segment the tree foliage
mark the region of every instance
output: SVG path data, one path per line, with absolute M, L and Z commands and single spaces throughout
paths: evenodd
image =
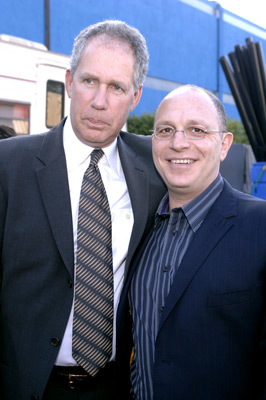
M 231 118 L 227 118 L 228 131 L 234 134 L 234 143 L 238 143 L 249 144 L 249 141 L 242 122 L 238 120 L 235 120 Z
M 154 118 L 154 114 L 149 113 L 145 113 L 140 116 L 133 115 L 128 117 L 127 124 L 127 128 L 128 132 L 130 132 L 142 135 L 149 135 L 152 133 L 149 131 L 153 129 Z

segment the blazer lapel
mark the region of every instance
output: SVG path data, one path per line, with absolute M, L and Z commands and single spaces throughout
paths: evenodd
M 37 177 L 44 205 L 54 238 L 61 256 L 71 276 L 73 277 L 74 256 L 73 247 L 73 236 L 72 223 L 71 208 L 68 181 L 65 156 L 63 146 L 63 141 L 62 137 L 64 120 L 45 136 L 41 149 L 37 157 L 39 161 L 39 166 L 36 170 Z
M 144 232 L 148 215 L 148 202 L 147 200 L 149 196 L 148 173 L 145 166 L 138 158 L 137 154 L 119 137 L 118 140 L 118 150 L 127 184 L 134 216 L 134 224 L 129 246 L 126 262 L 125 275 L 127 274 L 130 261 L 135 251 Z
M 231 218 L 236 215 L 236 197 L 232 193 L 232 189 L 229 188 L 227 183 L 225 183 L 225 188 L 213 206 L 199 230 L 198 230 L 187 251 L 176 274 L 168 296 L 166 302 L 159 329 L 159 331 L 175 306 L 178 302 L 193 278 L 212 250 L 218 242 L 235 223 L 235 218 Z

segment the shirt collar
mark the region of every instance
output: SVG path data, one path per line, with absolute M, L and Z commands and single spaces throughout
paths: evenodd
M 89 162 L 90 155 L 94 148 L 81 142 L 73 131 L 70 118 L 68 117 L 65 122 L 63 134 L 63 143 L 66 159 L 68 173 L 77 167 L 84 163 L 88 164 Z M 109 146 L 102 149 L 105 155 L 99 160 L 99 164 L 105 165 L 109 165 L 111 169 L 120 175 L 121 171 L 121 164 L 119 160 L 117 144 L 117 139 L 115 139 Z
M 193 231 L 196 232 L 199 228 L 211 207 L 220 194 L 223 188 L 224 184 L 223 178 L 219 174 L 212 184 L 203 192 L 191 201 L 180 208 L 183 212 L 186 217 L 189 224 Z M 163 197 L 160 203 L 157 210 L 155 220 L 156 225 L 160 219 L 164 219 L 170 216 L 169 207 L 169 198 L 168 193 Z

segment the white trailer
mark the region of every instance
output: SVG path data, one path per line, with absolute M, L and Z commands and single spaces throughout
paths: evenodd
M 63 117 L 69 113 L 69 106 L 70 102 L 65 90 L 65 72 L 69 65 L 69 56 L 48 51 L 46 47 L 42 44 L 11 36 L 0 34 L 0 124 L 8 125 L 14 128 L 17 134 L 33 134 L 45 132 L 60 121 Z

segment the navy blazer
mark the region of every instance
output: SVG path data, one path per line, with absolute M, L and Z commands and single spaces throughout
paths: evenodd
M 66 164 L 62 136 L 64 120 L 48 133 L 2 140 L 0 144 L 0 236 L 1 258 L 0 367 L 0 393 L 5 400 L 20 400 L 41 399 L 59 350 L 69 316 L 73 300 L 74 263 L 72 217 Z M 118 138 L 118 149 L 129 192 L 134 215 L 134 224 L 129 247 L 125 274 L 127 275 L 131 258 L 143 236 L 151 226 L 154 214 L 160 199 L 165 192 L 165 188 L 153 165 L 151 151 L 151 138 L 121 132 Z M 128 338 L 119 334 L 120 326 L 117 325 L 117 359 L 119 383 L 117 397 L 127 382 L 129 364 L 124 351 Z M 121 316 L 123 328 L 126 320 Z
M 163 311 L 155 346 L 155 359 L 153 371 L 154 400 L 230 400 L 259 400 L 266 399 L 266 219 L 266 202 L 234 190 L 226 181 L 223 191 L 212 207 L 200 228 L 195 235 L 176 274 Z M 138 265 L 145 243 L 134 259 L 131 277 Z

